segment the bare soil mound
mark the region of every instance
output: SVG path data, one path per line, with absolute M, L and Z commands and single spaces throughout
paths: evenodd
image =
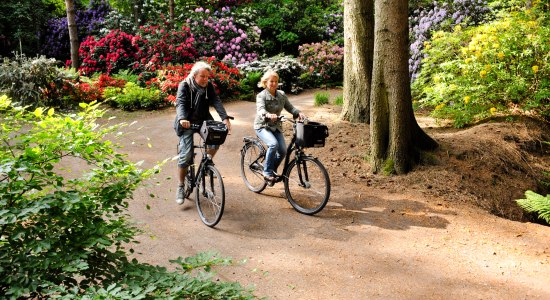
M 342 108 L 336 106 L 325 106 L 317 111 L 312 118 L 328 124 L 330 135 L 327 142 L 328 147 L 314 150 L 323 160 L 333 180 L 357 184 L 357 188 L 364 186 L 373 186 L 390 190 L 396 192 L 402 189 L 415 190 L 429 197 L 444 197 L 445 201 L 458 204 L 477 206 L 495 215 L 517 221 L 535 221 L 532 215 L 526 215 L 514 200 L 524 198 L 525 190 L 532 190 L 544 195 L 550 192 L 548 188 L 549 177 L 543 173 L 550 171 L 550 146 L 543 141 L 550 141 L 550 124 L 535 119 L 522 117 L 509 122 L 498 118 L 464 129 L 457 129 L 437 124 L 429 117 L 417 116 L 418 123 L 439 143 L 439 149 L 431 153 L 424 153 L 420 165 L 407 175 L 386 177 L 388 176 L 372 174 L 367 158 L 369 139 L 369 129 L 367 124 L 354 124 L 337 119 Z

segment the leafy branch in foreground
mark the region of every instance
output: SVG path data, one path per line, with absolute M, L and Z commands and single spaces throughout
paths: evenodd
M 33 110 L 13 105 L 7 96 L 0 97 L 0 298 L 15 299 L 59 298 L 64 299 L 167 299 L 174 298 L 205 299 L 252 299 L 253 295 L 238 284 L 214 281 L 210 272 L 212 266 L 227 262 L 212 255 L 201 255 L 197 258 L 173 261 L 182 267 L 170 272 L 164 268 L 141 263 L 127 258 L 133 241 L 140 230 L 131 224 L 127 209 L 134 190 L 159 170 L 158 165 L 149 170 L 141 170 L 138 165 L 127 160 L 126 156 L 117 152 L 117 147 L 106 135 L 113 137 L 124 124 L 100 125 L 97 119 L 103 116 L 104 111 L 99 109 L 97 104 L 81 104 L 82 112 L 60 116 L 52 109 L 37 108 Z

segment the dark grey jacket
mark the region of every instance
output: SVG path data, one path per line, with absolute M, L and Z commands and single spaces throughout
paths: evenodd
M 178 136 L 183 135 L 183 129 L 178 121 L 183 120 L 187 120 L 194 124 L 201 124 L 205 120 L 214 120 L 209 110 L 210 106 L 213 106 L 222 120 L 225 120 L 228 116 L 225 109 L 215 91 L 215 89 L 212 83 L 208 82 L 207 88 L 202 90 L 191 88 L 187 82 L 183 81 L 179 84 L 176 99 L 176 115 L 174 123 L 174 128 Z

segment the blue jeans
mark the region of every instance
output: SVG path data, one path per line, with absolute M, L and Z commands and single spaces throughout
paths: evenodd
M 267 147 L 266 158 L 264 165 L 263 176 L 273 176 L 281 162 L 285 158 L 286 154 L 286 145 L 282 131 L 277 130 L 274 132 L 266 128 L 256 129 L 257 136 L 265 143 Z

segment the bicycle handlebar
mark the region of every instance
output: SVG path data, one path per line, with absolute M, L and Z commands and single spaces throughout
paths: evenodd
M 308 118 L 303 119 L 305 120 L 300 121 L 296 120 L 295 122 L 294 118 L 288 118 L 290 117 L 283 115 L 281 115 L 276 118 L 280 121 L 288 121 L 292 123 L 302 123 L 306 124 L 310 121 L 309 120 Z
M 188 128 L 183 129 L 186 130 L 192 130 L 196 132 L 198 132 L 200 129 L 202 125 L 200 124 L 198 124 L 190 123 L 190 127 Z M 232 116 L 227 116 L 228 119 L 234 120 L 234 117 Z

